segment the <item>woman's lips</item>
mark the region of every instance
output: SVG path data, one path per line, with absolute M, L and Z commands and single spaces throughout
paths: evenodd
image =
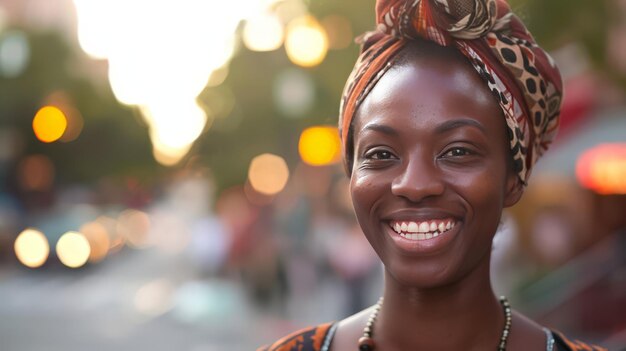
M 460 226 L 460 222 L 452 218 L 446 218 L 444 219 L 416 220 L 393 220 L 386 222 L 385 226 L 388 228 L 388 232 L 395 245 L 403 252 L 407 254 L 432 254 L 438 252 L 446 247 L 449 243 L 453 241 L 459 231 Z
M 432 219 L 434 220 L 410 221 L 390 221 L 389 224 L 394 231 L 404 238 L 411 240 L 427 240 L 438 237 L 439 235 L 443 234 L 452 229 L 456 225 L 456 221 L 452 219 Z

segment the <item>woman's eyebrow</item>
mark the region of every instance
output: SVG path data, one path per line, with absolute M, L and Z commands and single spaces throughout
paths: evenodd
M 435 128 L 435 134 L 442 134 L 451 130 L 466 126 L 474 127 L 480 130 L 481 132 L 486 133 L 485 127 L 479 122 L 473 119 L 466 118 L 456 119 L 447 121 L 442 123 Z
M 398 131 L 393 128 L 389 126 L 375 123 L 369 123 L 362 129 L 363 131 L 370 130 L 379 132 L 393 136 L 398 136 Z

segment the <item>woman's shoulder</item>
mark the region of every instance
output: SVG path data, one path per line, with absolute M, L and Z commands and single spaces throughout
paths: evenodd
M 510 335 L 511 346 L 515 346 L 514 349 L 541 349 L 557 351 L 602 351 L 607 349 L 580 341 L 571 339 L 567 337 L 562 333 L 556 330 L 547 328 L 530 319 L 517 311 L 514 311 L 514 318 L 513 322 L 516 332 Z
M 272 344 L 257 349 L 257 351 L 321 351 L 328 334 L 332 332 L 333 327 L 336 323 L 330 322 L 302 329 L 288 335 L 278 340 Z
M 552 334 L 554 338 L 554 345 L 553 350 L 558 351 L 608 351 L 608 349 L 598 346 L 586 343 L 579 340 L 574 340 L 570 339 L 558 331 L 552 330 Z

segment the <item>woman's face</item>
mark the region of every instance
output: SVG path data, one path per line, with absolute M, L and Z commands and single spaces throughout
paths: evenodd
M 501 110 L 488 89 L 469 65 L 451 58 L 420 57 L 409 63 L 393 68 L 384 75 L 361 105 L 353 122 L 354 157 L 350 188 L 356 215 L 364 233 L 392 276 L 402 284 L 418 287 L 434 287 L 457 281 L 482 264 L 488 267 L 491 242 L 499 224 L 502 209 L 517 202 L 522 192 L 516 175 L 508 169 L 508 142 Z

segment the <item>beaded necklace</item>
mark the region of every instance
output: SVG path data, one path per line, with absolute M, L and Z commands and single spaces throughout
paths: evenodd
M 358 340 L 358 351 L 375 351 L 375 343 L 373 337 L 373 329 L 374 323 L 383 304 L 383 297 L 381 297 L 374 307 L 374 309 L 370 315 L 363 332 L 363 336 Z M 511 308 L 509 302 L 506 297 L 502 296 L 499 300 L 503 308 L 505 316 L 505 323 L 498 348 L 498 351 L 506 351 L 506 344 L 510 333 L 512 318 Z

